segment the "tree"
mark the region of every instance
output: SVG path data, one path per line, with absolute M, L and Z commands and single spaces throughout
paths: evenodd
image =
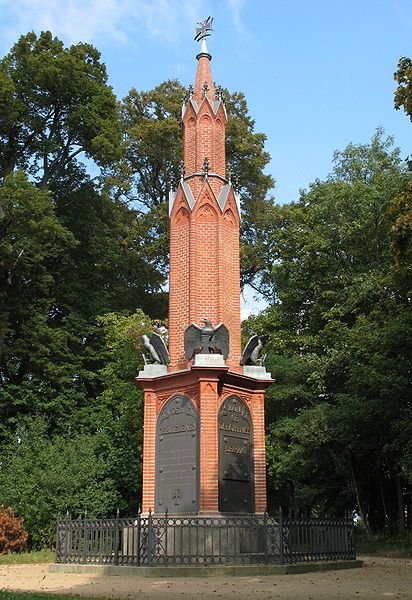
M 78 516 L 86 510 L 91 517 L 97 517 L 114 511 L 119 499 L 109 473 L 108 450 L 104 434 L 97 432 L 93 435 L 68 431 L 64 434 L 48 436 L 48 423 L 41 417 L 31 419 L 22 419 L 15 436 L 4 448 L 0 473 L 0 501 L 7 506 L 11 505 L 24 519 L 29 535 L 29 543 L 31 548 L 51 547 L 55 538 L 55 524 L 58 511 L 68 510 Z
M 399 61 L 397 70 L 394 74 L 394 79 L 398 82 L 398 86 L 395 92 L 395 98 L 394 102 L 396 111 L 402 108 L 412 121 L 412 62 L 410 58 L 402 57 Z
M 118 122 L 116 99 L 108 84 L 105 66 L 100 61 L 100 53 L 90 44 L 78 44 L 67 48 L 49 32 L 42 32 L 38 37 L 32 32 L 20 37 L 8 55 L 0 61 L 0 95 L 2 107 L 0 118 L 0 178 L 4 178 L 17 168 L 22 169 L 32 176 L 43 190 L 63 174 L 66 168 L 82 153 L 100 165 L 119 157 L 121 146 L 120 130 Z
M 99 399 L 102 408 L 99 419 L 99 426 L 106 434 L 111 446 L 110 471 L 120 500 L 119 507 L 128 514 L 136 515 L 141 496 L 143 429 L 143 392 L 137 389 L 134 379 L 143 365 L 142 354 L 142 334 L 150 331 L 153 326 L 149 318 L 139 309 L 132 314 L 110 313 L 98 318 L 98 322 L 104 333 L 105 342 L 108 353 L 106 363 L 101 372 L 104 388 Z
M 278 208 L 278 230 L 269 282 L 272 286 L 273 304 L 263 315 L 252 320 L 248 326 L 267 335 L 271 367 L 277 382 L 268 392 L 268 422 L 269 471 L 276 501 L 297 510 L 322 509 L 339 512 L 351 501 L 371 529 L 400 526 L 400 503 L 402 488 L 409 479 L 405 458 L 409 442 L 411 409 L 409 368 L 412 346 L 406 332 L 410 329 L 411 319 L 408 306 L 398 294 L 391 248 L 391 223 L 388 210 L 403 189 L 407 175 L 396 149 L 378 131 L 370 145 L 350 145 L 342 152 L 335 153 L 335 170 L 326 182 L 316 181 L 297 203 Z
M 17 401 L 10 401 L 26 376 L 29 362 L 29 356 L 37 345 L 44 343 L 47 329 L 46 323 L 51 309 L 50 294 L 54 281 L 53 275 L 54 265 L 64 260 L 65 253 L 76 243 L 73 237 L 56 219 L 51 199 L 47 192 L 41 191 L 28 182 L 22 173 L 8 175 L 0 189 L 0 204 L 3 210 L 3 218 L 0 222 L 0 251 L 1 261 L 0 284 L 0 378 L 2 389 L 0 399 L 2 418 L 0 432 L 6 425 L 8 418 L 15 418 L 19 410 Z

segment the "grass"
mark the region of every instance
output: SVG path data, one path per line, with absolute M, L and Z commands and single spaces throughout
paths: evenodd
M 49 563 L 55 561 L 55 554 L 53 550 L 45 549 L 44 550 L 27 552 L 19 553 L 13 553 L 5 555 L 0 555 L 0 565 L 11 564 L 32 564 Z
M 52 594 L 47 593 L 27 592 L 15 592 L 3 590 L 0 589 L 0 600 L 62 600 L 62 595 Z M 64 595 L 64 600 L 79 600 L 79 596 L 71 595 Z M 90 598 L 82 598 L 82 600 L 97 600 L 94 598 L 88 597 Z
M 365 532 L 357 532 L 355 538 L 357 555 L 365 555 L 391 557 L 393 558 L 412 557 L 412 533 L 409 533 L 402 535 L 393 536 L 378 534 L 368 536 Z

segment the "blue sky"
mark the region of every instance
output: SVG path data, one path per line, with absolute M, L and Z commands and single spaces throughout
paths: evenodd
M 412 56 L 412 0 L 208 0 L 0 0 L 0 53 L 4 55 L 18 36 L 28 31 L 49 29 L 68 44 L 86 40 L 98 47 L 108 68 L 110 82 L 119 98 L 125 96 L 131 87 L 147 91 L 168 78 L 177 78 L 186 86 L 194 80 L 198 45 L 193 40 L 195 23 L 211 14 L 214 18 L 214 32 L 207 45 L 213 57 L 212 70 L 216 82 L 230 89 L 244 91 L 258 131 L 267 134 L 267 149 L 273 158 L 268 169 L 277 182 L 274 194 L 279 203 L 298 199 L 299 188 L 305 188 L 316 178 L 325 178 L 332 168 L 332 154 L 335 149 L 342 149 L 349 143 L 368 143 L 378 125 L 393 135 L 404 156 L 411 154 L 412 125 L 403 112 L 393 110 L 394 73 L 400 56 Z

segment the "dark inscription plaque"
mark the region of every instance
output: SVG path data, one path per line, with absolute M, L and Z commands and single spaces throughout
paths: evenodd
M 254 483 L 253 460 L 253 426 L 250 412 L 247 406 L 237 396 L 231 396 L 224 401 L 220 409 L 218 418 L 219 440 L 219 511 L 233 513 L 247 513 L 254 512 Z
M 199 508 L 199 426 L 197 409 L 190 399 L 185 396 L 179 395 L 173 397 L 165 404 L 158 417 L 156 429 L 156 465 L 155 488 L 155 511 L 164 513 L 167 509 L 169 513 L 187 513 L 198 512 Z

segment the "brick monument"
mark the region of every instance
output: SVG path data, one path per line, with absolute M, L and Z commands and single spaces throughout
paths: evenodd
M 266 508 L 266 472 L 264 416 L 264 391 L 273 381 L 257 357 L 262 344 L 256 335 L 250 339 L 242 355 L 240 321 L 240 282 L 239 249 L 240 197 L 226 174 L 225 143 L 226 110 L 221 92 L 214 84 L 210 68 L 211 56 L 207 51 L 205 39 L 211 29 L 212 19 L 201 22 L 195 39 L 202 42 L 195 82 L 183 104 L 184 167 L 180 181 L 170 193 L 169 204 L 170 243 L 169 351 L 155 333 L 144 341 L 154 360 L 154 364 L 146 364 L 135 381 L 144 391 L 143 491 L 142 512 L 189 514 L 263 513 Z

